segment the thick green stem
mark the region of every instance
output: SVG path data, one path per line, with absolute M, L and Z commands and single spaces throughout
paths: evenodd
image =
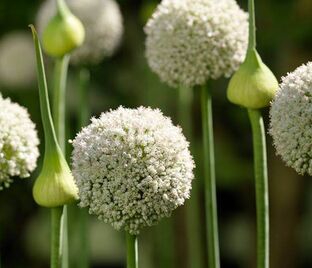
M 88 100 L 88 94 L 90 78 L 90 74 L 88 69 L 82 68 L 79 73 L 79 105 L 78 109 L 79 109 L 78 113 L 79 117 L 79 129 L 87 125 L 90 115 L 89 105 Z M 78 212 L 80 221 L 79 222 L 79 261 L 78 266 L 81 268 L 85 268 L 89 267 L 89 248 L 88 237 L 89 239 L 88 232 L 88 211 L 85 209 L 79 209 Z
M 213 128 L 212 109 L 212 105 L 211 94 L 208 87 L 204 86 L 201 89 L 201 102 L 202 120 L 203 142 L 204 170 L 205 192 L 205 203 L 206 211 L 207 229 L 207 233 L 209 265 L 210 268 L 220 268 L 219 245 L 218 230 L 217 207 L 216 192 L 215 169 L 214 149 Z
M 254 162 L 255 184 L 256 198 L 257 220 L 257 268 L 269 268 L 269 213 L 268 180 L 267 165 L 266 142 L 264 125 L 262 116 L 259 110 L 248 109 L 248 112 L 252 128 L 253 138 Z
M 254 0 L 248 0 L 249 19 L 249 41 L 248 48 L 251 49 L 255 49 L 256 47 L 256 34 L 255 17 L 255 13 Z
M 66 96 L 66 89 L 67 73 L 69 61 L 69 57 L 70 56 L 66 55 L 62 57 L 55 60 L 54 75 L 53 101 L 53 117 L 56 135 L 59 144 L 61 148 L 63 153 L 65 154 L 65 118 Z
M 203 254 L 201 236 L 200 230 L 201 226 L 200 221 L 200 213 L 199 200 L 198 185 L 199 181 L 195 180 L 192 184 L 191 198 L 186 202 L 186 207 L 188 246 L 189 263 L 189 267 L 195 268 L 199 268 L 203 267 Z M 185 135 L 191 143 L 192 137 L 192 113 L 193 93 L 192 89 L 181 86 L 179 89 L 179 105 L 178 114 L 179 122 L 182 128 Z
M 126 233 L 127 254 L 127 268 L 138 268 L 138 243 L 137 236 Z
M 62 253 L 61 240 L 62 242 L 61 225 L 62 220 L 63 208 L 62 207 L 51 208 L 51 245 L 50 268 L 59 268 L 61 267 L 62 257 Z
M 54 78 L 53 101 L 53 116 L 56 135 L 58 142 L 63 153 L 65 156 L 65 149 L 66 145 L 65 140 L 65 119 L 66 97 L 66 86 L 68 66 L 70 56 L 66 55 L 62 57 L 55 60 Z M 63 237 L 62 242 L 62 268 L 69 268 L 68 245 L 68 228 L 67 209 L 67 205 L 63 205 L 63 221 L 61 225 Z

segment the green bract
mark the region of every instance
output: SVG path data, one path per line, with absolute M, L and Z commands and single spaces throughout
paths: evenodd
M 230 81 L 227 91 L 227 96 L 230 102 L 239 105 L 243 106 L 247 108 L 257 109 L 262 108 L 268 106 L 270 102 L 273 98 L 278 88 L 278 82 L 274 75 L 271 71 L 262 61 L 259 55 L 255 49 L 248 49 L 246 58 L 238 70 L 233 76 Z
M 67 163 L 62 153 L 57 141 L 51 115 L 48 97 L 48 92 L 40 44 L 38 40 L 37 34 L 33 26 L 31 26 L 33 32 L 34 42 L 36 50 L 37 66 L 37 72 L 39 88 L 40 104 L 45 141 L 45 149 L 43 165 L 42 169 L 35 183 L 33 190 L 33 195 L 36 202 L 40 205 L 47 207 L 57 207 L 73 201 L 78 198 L 78 191 Z
M 85 33 L 84 28 L 82 24 L 78 18 L 74 16 L 65 5 L 60 9 L 59 9 L 56 15 L 50 20 L 45 29 L 43 33 L 43 47 L 47 54 L 54 57 L 59 57 L 63 56 L 78 47 L 83 43 L 85 37 Z
M 46 207 L 55 207 L 63 205 L 72 202 L 78 198 L 78 191 L 73 179 L 73 177 L 66 161 L 60 149 L 58 148 L 48 153 L 46 149 L 43 166 L 39 176 L 36 181 L 33 188 L 33 195 L 36 202 L 40 205 Z

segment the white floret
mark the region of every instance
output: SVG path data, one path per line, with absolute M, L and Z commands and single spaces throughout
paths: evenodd
M 181 86 L 185 86 L 192 87 L 196 85 L 203 85 L 210 79 L 216 79 L 223 76 L 228 77 L 236 70 L 244 59 L 246 53 L 248 37 L 248 15 L 244 11 L 240 9 L 235 0 L 163 0 L 158 6 L 156 10 L 145 26 L 146 40 L 146 55 L 148 63 L 153 72 L 159 76 L 161 80 L 174 87 Z
M 31 175 L 30 174 L 36 167 L 37 160 L 39 155 L 38 146 L 39 142 L 34 124 L 30 119 L 29 115 L 26 109 L 15 103 L 12 103 L 10 99 L 5 99 L 0 95 L 0 170 L 0 191 L 4 187 L 8 187 L 14 177 L 18 177 L 25 178 Z
M 282 82 L 274 100 L 271 105 L 270 118 L 271 118 L 270 129 L 270 134 L 272 135 L 277 154 L 280 155 L 287 165 L 293 168 L 300 174 L 305 174 L 312 175 L 312 62 L 310 62 L 305 65 L 300 66 L 293 72 L 282 78 Z
M 116 50 L 120 44 L 123 32 L 123 19 L 118 5 L 115 0 L 65 0 L 73 14 L 79 18 L 85 27 L 86 35 L 84 43 L 72 53 L 71 62 L 77 65 L 97 64 L 104 58 L 111 56 Z M 55 0 L 46 0 L 40 9 L 37 16 L 37 25 L 41 33 L 50 19 L 56 12 Z
M 103 113 L 98 119 L 93 118 L 92 123 L 81 131 L 73 141 L 73 149 L 72 160 L 73 174 L 79 188 L 80 202 L 81 207 L 88 207 L 91 214 L 97 215 L 99 219 L 111 224 L 115 229 L 124 229 L 135 235 L 144 227 L 156 224 L 161 218 L 170 216 L 172 211 L 183 204 L 185 199 L 189 198 L 193 176 L 194 163 L 189 151 L 189 145 L 182 133 L 180 128 L 174 126 L 169 118 L 163 116 L 160 111 L 142 107 L 135 109 L 126 109 L 121 107 L 116 110 Z

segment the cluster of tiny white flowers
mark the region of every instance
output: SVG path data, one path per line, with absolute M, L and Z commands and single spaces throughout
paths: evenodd
M 10 99 L 5 99 L 0 95 L 0 191 L 4 187 L 8 187 L 12 181 L 12 177 L 17 176 L 23 178 L 28 177 L 32 171 L 36 168 L 37 159 L 39 155 L 38 146 L 39 142 L 34 123 L 32 122 L 26 109 L 15 103 L 12 103 Z
M 142 107 L 135 109 L 128 109 L 121 107 L 116 110 L 104 113 L 97 119 L 93 118 L 91 124 L 83 129 L 73 141 L 74 150 L 72 156 L 73 174 L 79 188 L 80 202 L 81 207 L 89 207 L 89 212 L 98 216 L 99 219 L 111 224 L 117 230 L 124 229 L 132 234 L 138 234 L 141 228 L 156 224 L 161 218 L 170 216 L 172 211 L 183 204 L 185 199 L 189 198 L 193 176 L 194 161 L 188 149 L 189 145 L 182 133 L 181 128 L 173 125 L 170 119 L 164 116 L 160 111 Z
M 163 0 L 159 5 L 145 27 L 146 39 L 146 55 L 149 65 L 153 72 L 159 75 L 160 79 L 165 82 L 174 87 L 182 85 L 191 87 L 205 84 L 208 79 L 216 79 L 222 76 L 229 77 L 239 66 L 244 59 L 246 53 L 248 37 L 248 15 L 237 4 L 234 0 Z
M 0 41 L 0 85 L 11 89 L 14 88 L 18 88 L 18 89 L 30 87 L 35 83 L 36 79 L 36 69 L 35 56 L 32 39 L 28 32 L 27 33 L 20 31 L 9 33 L 3 36 Z
M 83 45 L 72 52 L 71 63 L 78 65 L 95 64 L 99 63 L 103 58 L 111 56 L 116 50 L 121 42 L 123 31 L 123 19 L 118 5 L 115 0 L 66 0 L 67 3 L 72 13 L 79 18 L 85 27 L 86 36 Z M 41 33 L 50 19 L 56 12 L 55 0 L 47 0 L 39 10 L 37 18 L 37 25 Z
M 310 62 L 305 65 L 302 65 L 293 72 L 282 78 L 282 82 L 274 100 L 271 105 L 270 118 L 271 118 L 270 127 L 270 134 L 272 135 L 277 154 L 280 155 L 287 165 L 293 168 L 300 174 L 307 174 L 312 175 L 312 62 Z

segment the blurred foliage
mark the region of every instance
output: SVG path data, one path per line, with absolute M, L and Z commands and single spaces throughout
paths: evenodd
M 245 110 L 228 103 L 225 94 L 228 80 L 222 79 L 212 83 L 214 103 L 214 116 L 217 168 L 219 213 L 222 263 L 224 268 L 245 267 L 255 267 L 255 212 L 252 164 L 252 149 L 249 123 Z M 145 106 L 158 107 L 177 124 L 177 91 L 162 84 L 156 76 L 149 71 L 144 55 L 144 23 L 157 3 L 157 1 L 119 0 L 124 17 L 125 33 L 122 45 L 116 55 L 91 69 L 91 83 L 89 91 L 92 115 L 97 116 L 103 111 L 123 105 L 128 107 Z M 312 267 L 312 235 L 310 226 L 312 219 L 312 186 L 309 178 L 300 177 L 284 166 L 280 159 L 275 157 L 271 139 L 268 136 L 271 210 L 271 268 Z M 34 178 L 22 180 L 17 179 L 13 185 L 0 193 L 0 244 L 1 256 L 4 268 L 30 267 L 35 268 L 48 267 L 49 233 L 49 214 L 47 210 L 37 207 L 32 199 L 31 189 Z M 263 0 L 256 1 L 257 9 L 258 49 L 263 59 L 279 78 L 303 63 L 312 58 L 312 0 Z M 90 238 L 92 267 L 124 267 L 124 251 L 123 234 L 116 232 L 110 227 L 90 217 Z M 27 25 L 33 23 L 40 0 L 0 0 L 0 37 L 14 30 L 28 30 Z M 158 249 L 163 246 L 156 240 L 159 226 L 143 231 L 141 237 L 141 267 L 148 268 L 161 267 L 161 255 Z M 27 107 L 33 119 L 37 124 L 42 138 L 37 88 L 34 83 L 33 87 L 19 91 L 7 88 L 0 88 L 1 93 Z M 175 247 L 176 253 L 172 260 L 174 267 L 186 268 L 188 263 L 180 258 L 186 254 L 185 227 L 183 223 L 184 210 L 180 209 L 174 214 L 175 238 L 164 237 L 165 243 L 169 242 Z M 72 138 L 77 131 L 77 111 L 79 111 L 77 95 L 77 74 L 79 70 L 71 69 L 69 74 L 68 93 L 68 138 Z M 201 187 L 201 137 L 199 95 L 195 88 L 193 112 L 194 139 L 191 141 L 197 164 L 197 180 Z M 70 227 L 72 245 L 70 249 L 73 262 L 77 255 L 75 247 L 75 227 L 73 223 Z M 50 78 L 51 61 L 45 57 Z M 246 9 L 247 1 L 238 1 Z M 71 214 L 71 220 L 75 222 L 75 215 Z M 267 123 L 268 109 L 265 113 Z M 204 214 L 201 222 L 204 224 Z

